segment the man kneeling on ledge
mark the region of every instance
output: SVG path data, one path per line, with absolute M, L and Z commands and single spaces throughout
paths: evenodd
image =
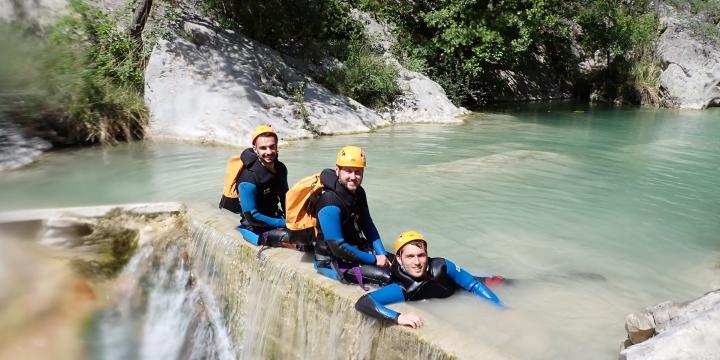
M 415 313 L 397 313 L 384 305 L 406 301 L 412 301 L 433 298 L 445 298 L 451 296 L 455 291 L 459 287 L 491 302 L 497 306 L 504 309 L 505 305 L 485 284 L 494 283 L 503 278 L 499 277 L 478 278 L 461 269 L 449 260 L 442 258 L 430 258 L 427 254 L 427 241 L 422 234 L 411 230 L 400 234 L 394 244 L 396 259 L 392 264 L 391 271 L 393 284 L 384 287 L 364 295 L 356 302 L 355 307 L 358 311 L 375 318 L 414 328 L 422 327 L 422 319 Z

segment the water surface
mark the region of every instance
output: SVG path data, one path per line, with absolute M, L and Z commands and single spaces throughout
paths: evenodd
M 338 148 L 351 143 L 366 148 L 368 159 L 365 182 L 372 214 L 388 249 L 395 235 L 406 229 L 416 229 L 428 236 L 430 255 L 448 257 L 474 274 L 495 273 L 518 279 L 516 285 L 497 287 L 497 293 L 512 309 L 501 313 L 483 301 L 465 293 L 446 300 L 423 301 L 415 304 L 444 317 L 465 332 L 521 358 L 615 358 L 624 334 L 624 315 L 661 301 L 692 299 L 720 284 L 720 192 L 716 191 L 720 170 L 720 108 L 699 112 L 614 109 L 580 109 L 542 107 L 509 112 L 475 113 L 462 125 L 409 125 L 382 129 L 372 133 L 296 141 L 281 150 L 281 158 L 289 168 L 290 182 L 332 165 Z M 175 200 L 217 203 L 222 186 L 225 159 L 238 149 L 182 144 L 152 144 L 148 143 L 58 152 L 27 168 L 3 173 L 0 182 L 0 207 L 4 209 Z

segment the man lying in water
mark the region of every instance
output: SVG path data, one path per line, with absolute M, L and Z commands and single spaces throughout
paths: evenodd
M 414 313 L 405 313 L 401 314 L 390 309 L 384 305 L 395 303 L 433 298 L 445 298 L 451 296 L 458 287 L 462 288 L 493 303 L 504 310 L 505 304 L 484 284 L 502 281 L 501 277 L 475 278 L 469 273 L 461 269 L 449 260 L 441 258 L 430 258 L 427 254 L 427 241 L 420 233 L 411 230 L 401 233 L 395 241 L 394 247 L 396 258 L 391 267 L 391 271 L 393 284 L 384 287 L 364 295 L 354 304 L 357 310 L 369 316 L 382 320 L 387 320 L 401 325 L 417 328 L 422 325 L 422 319 Z

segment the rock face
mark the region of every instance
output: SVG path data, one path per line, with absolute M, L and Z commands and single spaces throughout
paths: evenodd
M 68 0 L 5 0 L 0 3 L 0 21 L 11 22 L 21 22 L 42 28 L 46 28 L 51 25 L 58 16 L 63 14 L 68 3 Z
M 420 74 L 404 71 L 402 80 L 412 96 L 400 100 L 397 106 L 381 115 L 351 99 L 331 92 L 292 66 L 276 51 L 243 36 L 221 28 L 204 19 L 196 18 L 183 23 L 183 34 L 169 41 L 161 40 L 152 52 L 145 74 L 145 98 L 151 114 L 148 137 L 156 139 L 176 139 L 247 146 L 253 129 L 260 124 L 271 124 L 283 139 L 305 137 L 323 134 L 362 132 L 397 122 L 417 121 L 440 122 L 457 122 L 454 116 L 465 111 L 452 105 L 438 85 Z
M 661 95 L 666 106 L 690 109 L 703 109 L 709 106 L 720 104 L 720 48 L 716 45 L 702 41 L 693 35 L 689 28 L 687 19 L 680 19 L 674 13 L 660 20 L 667 26 L 658 43 L 657 54 L 666 67 L 660 77 L 660 83 Z
M 11 123 L 0 119 L 0 171 L 15 169 L 31 163 L 42 154 L 44 150 L 49 150 L 52 146 L 50 143 L 37 137 L 30 137 L 23 134 L 21 130 Z
M 177 36 L 172 41 L 160 41 L 152 53 L 145 73 L 145 98 L 151 114 L 148 136 L 155 139 L 165 138 L 248 146 L 252 129 L 261 124 L 271 124 L 282 138 L 308 137 L 318 133 L 332 133 L 366 131 L 389 122 L 350 98 L 336 95 L 296 71 L 285 63 L 279 53 L 241 35 L 227 31 L 201 19 L 184 23 L 184 37 Z
M 375 51 L 382 53 L 387 63 L 391 64 L 398 68 L 400 77 L 398 81 L 404 93 L 391 107 L 381 112 L 383 118 L 399 123 L 406 122 L 460 122 L 457 116 L 470 112 L 463 108 L 455 106 L 447 97 L 445 92 L 440 85 L 433 81 L 423 74 L 405 69 L 391 53 L 392 47 L 398 44 L 388 25 L 378 22 L 369 14 L 361 11 L 353 10 L 351 17 L 365 24 L 365 33 L 371 40 L 375 46 Z
M 714 290 L 695 300 L 681 304 L 666 302 L 647 308 L 641 312 L 629 315 L 626 320 L 626 329 L 628 333 L 628 338 L 625 342 L 626 348 L 620 352 L 620 359 L 625 360 L 648 359 L 659 360 L 668 359 L 720 359 L 720 290 Z

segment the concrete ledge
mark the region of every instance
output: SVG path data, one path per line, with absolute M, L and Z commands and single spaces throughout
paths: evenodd
M 264 251 L 262 262 L 257 259 L 258 248 L 246 242 L 235 228 L 239 221 L 237 215 L 205 205 L 188 205 L 187 214 L 192 233 L 191 258 L 196 275 L 204 279 L 222 301 L 228 328 L 237 347 L 238 358 L 296 358 L 385 359 L 428 358 L 439 359 L 505 359 L 510 358 L 495 348 L 482 343 L 482 339 L 472 338 L 449 326 L 446 322 L 407 303 L 392 306 L 402 312 L 412 310 L 425 319 L 425 326 L 416 330 L 380 322 L 362 315 L 354 309 L 354 303 L 365 292 L 357 286 L 345 285 L 319 275 L 312 266 L 312 255 L 286 249 L 272 248 Z
M 101 217 L 106 215 L 114 209 L 118 209 L 124 212 L 129 212 L 149 215 L 163 213 L 177 214 L 183 209 L 184 204 L 176 202 L 165 202 L 161 203 L 146 203 L 126 204 L 78 207 L 38 209 L 14 211 L 0 212 L 0 224 L 6 223 L 36 221 L 59 217 L 66 217 L 70 216 L 79 217 Z

